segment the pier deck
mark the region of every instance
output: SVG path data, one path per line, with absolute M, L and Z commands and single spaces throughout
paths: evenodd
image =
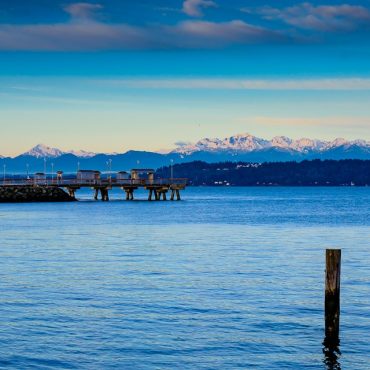
M 119 188 L 126 192 L 126 200 L 133 200 L 135 190 L 142 188 L 148 191 L 148 200 L 167 200 L 167 193 L 171 191 L 170 200 L 180 200 L 180 191 L 185 189 L 187 184 L 187 179 L 180 178 L 160 179 L 124 179 L 120 180 L 107 178 L 109 179 L 90 180 L 68 179 L 18 179 L 5 179 L 0 182 L 0 187 L 43 187 L 47 188 L 52 187 L 56 187 L 66 189 L 70 196 L 75 197 L 76 191 L 82 188 L 90 188 L 94 190 L 94 199 L 98 199 L 100 193 L 102 201 L 109 201 L 109 191 L 115 188 Z

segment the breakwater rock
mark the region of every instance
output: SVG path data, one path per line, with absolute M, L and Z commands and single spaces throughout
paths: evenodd
M 0 203 L 31 202 L 59 202 L 76 201 L 76 199 L 68 194 L 63 190 L 59 188 L 55 187 L 37 186 L 0 186 Z

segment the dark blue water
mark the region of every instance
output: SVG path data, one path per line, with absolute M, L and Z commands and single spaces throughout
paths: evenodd
M 124 193 L 116 192 L 109 203 L 87 201 L 93 196 L 90 192 L 81 192 L 83 202 L 59 204 L 0 204 L 0 369 L 234 369 L 325 369 L 322 342 L 324 337 L 323 316 L 324 252 L 326 248 L 342 248 L 342 303 L 340 356 L 335 368 L 350 369 L 370 369 L 370 188 L 189 188 L 183 194 L 184 202 L 123 202 Z M 138 197 L 144 199 L 147 194 L 139 192 Z

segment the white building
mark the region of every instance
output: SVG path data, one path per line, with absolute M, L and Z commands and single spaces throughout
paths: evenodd
M 77 173 L 77 180 L 80 182 L 88 182 L 95 183 L 99 181 L 101 177 L 101 173 L 100 171 L 92 170 L 79 170 Z
M 145 181 L 143 182 L 147 181 L 150 183 L 152 183 L 154 179 L 155 170 L 153 169 L 132 169 L 131 172 L 131 178 L 132 180 Z

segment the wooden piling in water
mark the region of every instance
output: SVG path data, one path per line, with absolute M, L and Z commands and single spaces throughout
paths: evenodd
M 326 252 L 326 263 L 325 286 L 325 341 L 328 343 L 338 343 L 339 339 L 340 315 L 340 286 L 341 264 L 341 250 L 327 249 Z
M 102 188 L 100 189 L 102 201 L 109 201 L 109 196 L 108 189 L 106 188 Z

